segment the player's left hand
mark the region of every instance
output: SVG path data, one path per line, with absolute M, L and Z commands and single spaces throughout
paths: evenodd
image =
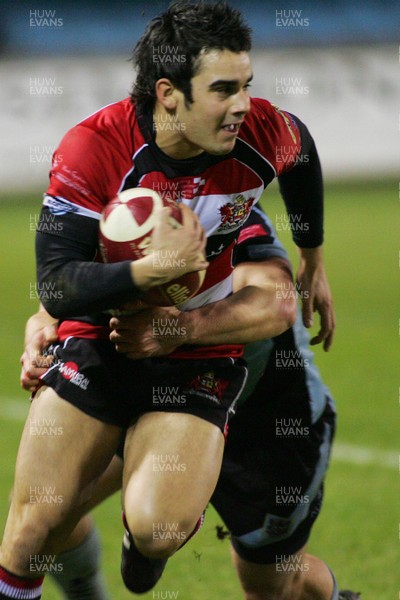
M 117 351 L 124 354 L 129 358 L 135 360 L 157 356 L 165 356 L 184 343 L 184 331 L 180 332 L 178 321 L 180 311 L 175 307 L 152 307 L 141 311 L 133 315 L 114 317 L 110 320 L 111 333 L 109 338 L 115 345 Z
M 313 324 L 313 313 L 318 312 L 320 316 L 320 329 L 317 335 L 312 338 L 310 342 L 311 345 L 322 343 L 325 351 L 329 351 L 333 341 L 335 325 L 335 319 L 332 296 L 330 289 L 321 254 L 311 252 L 315 249 L 310 249 L 309 252 L 302 252 L 302 256 L 299 269 L 297 275 L 298 290 L 302 300 L 302 316 L 305 327 L 310 328 Z

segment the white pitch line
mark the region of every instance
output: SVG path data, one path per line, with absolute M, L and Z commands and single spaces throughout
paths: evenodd
M 332 461 L 342 462 L 350 464 L 375 466 L 384 467 L 392 469 L 400 469 L 400 454 L 393 451 L 387 451 L 340 442 L 336 442 L 333 446 L 332 457 Z M 7 398 L 0 398 L 0 419 L 6 421 L 16 421 L 20 422 L 26 419 L 29 409 L 30 403 L 27 395 L 26 400 L 19 400 Z
M 0 397 L 0 419 L 7 421 L 24 421 L 28 415 L 30 404 L 28 392 L 25 400 L 21 399 L 21 400 L 12 399 L 8 398 Z
M 334 461 L 360 465 L 366 465 L 384 467 L 392 469 L 399 469 L 400 454 L 393 451 L 386 451 L 368 447 L 358 446 L 346 443 L 339 442 L 333 444 L 332 458 Z

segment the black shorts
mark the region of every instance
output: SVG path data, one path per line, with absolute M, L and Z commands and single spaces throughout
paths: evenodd
M 220 478 L 211 501 L 231 533 L 231 542 L 239 556 L 245 560 L 261 564 L 272 564 L 283 560 L 283 556 L 293 554 L 304 546 L 309 538 L 312 526 L 320 511 L 323 495 L 323 481 L 328 465 L 335 427 L 336 416 L 332 399 L 327 394 L 325 409 L 316 422 L 312 421 L 308 391 L 298 374 L 292 376 L 298 379 L 294 384 L 295 393 L 270 397 L 268 385 L 268 378 L 264 375 L 255 392 L 245 404 L 239 407 L 230 423 Z
M 56 346 L 53 351 L 55 358 L 53 365 L 41 378 L 43 383 L 53 388 L 59 396 L 92 417 L 104 422 L 127 428 L 142 414 L 155 411 L 180 412 L 192 414 L 213 423 L 224 432 L 228 418 L 234 413 L 237 399 L 246 382 L 247 370 L 245 361 L 241 359 L 223 358 L 193 360 L 158 358 L 133 361 L 116 352 L 113 344 L 107 340 L 97 340 L 69 337 L 65 342 Z

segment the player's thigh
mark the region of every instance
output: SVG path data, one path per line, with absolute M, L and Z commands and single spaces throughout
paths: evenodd
M 83 505 L 82 510 L 87 513 L 116 492 L 122 488 L 123 459 L 115 454 L 106 469 L 96 481 L 91 496 L 87 502 Z
M 86 414 L 68 402 L 59 397 L 52 388 L 42 388 L 32 402 L 28 418 L 25 425 L 17 460 L 17 468 L 29 467 L 31 476 L 39 481 L 49 473 L 62 485 L 81 487 L 91 482 L 103 472 L 113 456 L 119 440 L 121 429 L 117 426 L 108 424 Z M 73 481 L 66 477 L 67 473 L 75 476 Z
M 51 514 L 57 522 L 69 509 L 83 504 L 91 496 L 95 479 L 105 470 L 115 451 L 120 435 L 120 428 L 100 421 L 84 413 L 58 396 L 52 388 L 42 388 L 33 401 L 22 435 L 17 458 L 12 505 L 35 505 L 49 515 L 47 519 L 52 520 Z M 57 497 L 64 510 L 51 510 L 57 508 Z
M 134 534 L 146 537 L 153 529 L 153 524 L 173 523 L 178 529 L 193 528 L 201 513 L 205 508 L 214 489 L 218 478 L 222 459 L 224 440 L 222 432 L 216 425 L 191 414 L 168 412 L 154 412 L 144 414 L 137 422 L 134 429 L 128 431 L 125 444 L 123 485 L 124 493 L 124 507 L 129 526 Z
M 296 600 L 301 587 L 301 581 L 308 568 L 306 561 L 305 547 L 292 555 L 286 556 L 284 562 L 279 562 L 272 564 L 260 564 L 247 561 L 240 557 L 231 545 L 231 551 L 232 559 L 245 594 L 245 600 Z

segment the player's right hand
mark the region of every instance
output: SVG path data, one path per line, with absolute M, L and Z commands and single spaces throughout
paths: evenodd
M 153 231 L 149 250 L 154 253 L 163 256 L 173 258 L 173 261 L 166 261 L 167 264 L 173 262 L 177 264 L 176 271 L 171 278 L 172 279 L 189 272 L 199 271 L 207 268 L 209 264 L 205 258 L 206 236 L 203 228 L 197 216 L 190 208 L 183 204 L 179 204 L 182 212 L 182 225 L 179 227 L 174 227 L 170 218 L 171 211 L 168 207 L 161 210 L 157 216 L 158 217 Z
M 155 223 L 150 242 L 145 256 L 131 263 L 131 273 L 136 286 L 145 291 L 154 286 L 161 285 L 191 272 L 206 270 L 209 264 L 205 258 L 206 236 L 197 216 L 191 209 L 184 205 L 180 205 L 182 212 L 182 223 L 179 227 L 175 227 L 171 218 L 171 209 L 167 207 L 162 208 L 155 216 Z

